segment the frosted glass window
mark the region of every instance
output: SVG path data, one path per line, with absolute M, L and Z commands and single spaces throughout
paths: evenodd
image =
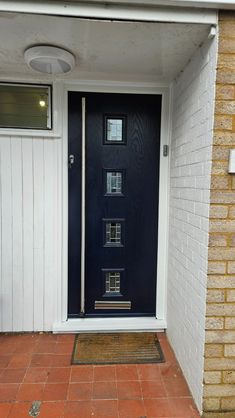
M 109 194 L 122 194 L 122 172 L 113 172 L 109 171 L 111 172 L 106 172 L 107 179 L 106 184 L 106 193 Z
M 123 141 L 123 120 L 121 119 L 115 119 L 107 118 L 107 141 L 112 141 L 119 142 Z
M 106 225 L 106 244 L 121 244 L 121 223 L 117 222 L 107 222 Z
M 3 128 L 36 129 L 43 129 L 41 130 L 51 129 L 51 90 L 49 86 L 22 85 L 14 84 L 0 84 L 0 127 Z
M 105 275 L 105 293 L 107 294 L 120 293 L 120 272 L 106 272 Z

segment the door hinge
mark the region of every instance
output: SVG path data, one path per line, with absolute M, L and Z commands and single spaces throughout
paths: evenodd
M 163 156 L 166 157 L 168 156 L 169 152 L 169 146 L 167 145 L 163 145 Z

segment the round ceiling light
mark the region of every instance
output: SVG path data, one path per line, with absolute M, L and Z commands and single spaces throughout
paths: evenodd
M 43 45 L 39 45 L 28 48 L 25 52 L 24 55 L 25 60 L 29 67 L 36 71 L 43 73 L 50 74 L 62 74 L 66 73 L 70 71 L 74 68 L 75 64 L 75 59 L 73 54 L 61 48 L 53 46 Z

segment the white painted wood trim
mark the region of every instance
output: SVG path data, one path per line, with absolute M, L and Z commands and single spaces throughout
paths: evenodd
M 156 331 L 154 332 L 164 331 L 166 327 L 166 322 L 162 320 L 158 320 L 154 318 L 150 317 L 135 317 L 131 318 L 89 318 L 69 319 L 68 321 L 55 323 L 53 327 L 53 333 L 65 333 L 78 332 L 93 332 L 128 331 Z
M 167 22 L 190 23 L 217 24 L 217 18 L 215 10 L 208 10 L 193 8 L 170 8 L 169 4 L 165 7 L 165 2 L 162 1 L 163 6 L 158 2 L 157 7 L 152 6 L 156 6 L 156 2 L 149 4 L 142 1 L 140 5 L 135 2 L 118 4 L 111 4 L 111 2 L 94 3 L 82 2 L 53 2 L 23 1 L 19 2 L 5 1 L 0 1 L 0 12 L 26 13 L 37 14 L 56 15 L 76 17 L 96 19 L 106 19 L 127 20 L 136 21 Z M 188 2 L 183 5 L 194 7 Z M 215 2 L 214 9 L 218 7 Z M 231 9 L 233 5 L 229 2 Z M 203 4 L 201 0 L 201 8 Z M 108 8 L 106 3 L 109 3 Z
M 116 82 L 104 83 L 97 81 L 90 82 L 80 81 L 76 83 L 65 83 L 63 86 L 63 138 L 61 150 L 61 158 L 63 170 L 62 189 L 62 199 L 63 203 L 62 212 L 62 240 L 61 244 L 62 252 L 61 256 L 62 262 L 62 268 L 61 289 L 58 296 L 58 319 L 53 328 L 57 332 L 61 329 L 70 329 L 70 324 L 76 324 L 78 331 L 84 323 L 77 319 L 76 321 L 71 319 L 68 320 L 67 315 L 68 306 L 67 302 L 68 286 L 68 255 L 67 251 L 68 245 L 68 171 L 67 167 L 68 155 L 68 104 L 67 99 L 68 91 L 106 92 L 115 93 L 146 94 L 158 94 L 162 95 L 161 145 L 160 160 L 159 197 L 159 215 L 158 244 L 157 299 L 157 309 L 156 314 L 157 320 L 153 318 L 155 324 L 162 323 L 166 329 L 166 291 L 168 242 L 167 240 L 168 228 L 168 206 L 169 172 L 169 157 L 163 157 L 162 149 L 164 144 L 169 144 L 171 120 L 170 101 L 170 91 L 169 87 L 163 87 L 153 83 L 132 84 L 130 83 L 114 83 Z M 120 329 L 120 322 L 125 329 L 125 322 L 127 327 L 138 329 L 138 322 L 143 319 L 139 318 L 118 318 Z M 113 318 L 105 318 L 105 324 L 113 329 Z M 82 320 L 83 321 L 91 321 L 90 317 Z M 161 329 L 160 325 L 155 327 Z

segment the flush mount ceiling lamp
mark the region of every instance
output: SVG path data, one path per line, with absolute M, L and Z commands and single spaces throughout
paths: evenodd
M 37 45 L 39 46 L 34 46 L 27 49 L 24 54 L 24 58 L 29 67 L 34 70 L 42 73 L 51 74 L 62 74 L 70 72 L 74 68 L 75 64 L 75 59 L 73 54 L 61 48 L 53 46 L 43 45 Z

